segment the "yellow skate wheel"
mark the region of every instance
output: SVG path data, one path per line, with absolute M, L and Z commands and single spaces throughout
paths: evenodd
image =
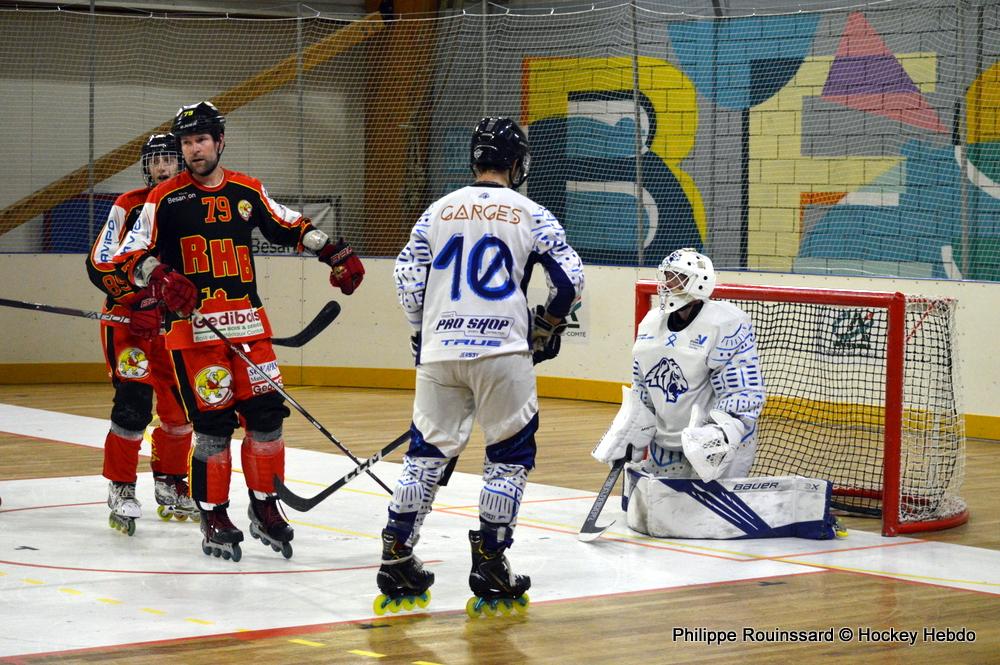
M 157 508 L 157 515 L 164 521 L 170 521 L 171 517 L 170 513 L 168 513 L 165 506 L 159 505 Z
M 517 608 L 522 612 L 526 612 L 528 607 L 530 603 L 530 599 L 529 595 L 525 593 L 518 598 L 513 601 L 517 604 Z
M 178 513 L 179 514 L 174 514 L 174 518 L 179 521 L 183 522 L 187 520 L 188 516 L 187 515 Z
M 422 594 L 416 598 L 416 604 L 421 608 L 425 608 L 429 605 L 431 598 L 431 593 L 429 589 Z
M 386 612 L 387 607 L 388 603 L 388 598 L 383 594 L 379 594 L 375 599 L 373 603 L 373 609 L 374 613 L 378 616 L 383 616 Z
M 473 596 L 467 601 L 466 606 L 466 612 L 469 617 L 474 619 L 479 618 L 480 615 L 479 608 L 480 598 Z
M 409 610 L 415 609 L 416 605 L 416 599 L 413 597 L 405 597 L 401 599 L 402 609 Z

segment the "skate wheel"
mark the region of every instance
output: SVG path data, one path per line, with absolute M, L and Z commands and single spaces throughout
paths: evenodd
M 401 608 L 409 611 L 415 609 L 416 605 L 416 599 L 408 596 L 401 599 Z
M 130 537 L 134 536 L 135 531 L 136 527 L 134 520 L 129 520 L 126 527 L 125 532 Z
M 242 552 L 238 543 L 233 546 L 232 561 L 235 562 L 239 562 L 242 556 Z
M 373 609 L 374 613 L 378 616 L 383 616 L 386 612 L 388 602 L 388 598 L 384 594 L 380 594 L 374 599 L 373 604 Z
M 475 597 L 470 597 L 466 604 L 466 613 L 471 618 L 479 618 L 483 607 L 485 603 L 481 598 Z
M 212 548 L 212 555 L 217 558 L 221 557 L 222 553 L 221 549 Z
M 187 520 L 188 516 L 184 514 L 175 514 L 174 517 L 177 520 L 183 522 Z
M 201 520 L 200 514 L 198 513 L 193 513 L 191 517 L 192 522 L 199 524 L 200 524 Z
M 277 552 L 281 551 L 282 548 L 276 544 L 271 542 L 270 547 L 271 547 L 273 551 Z
M 292 546 L 288 542 L 283 543 L 280 551 L 285 559 L 290 559 L 293 553 Z
M 211 556 L 212 552 L 210 548 L 208 547 L 207 543 L 203 541 L 202 545 L 202 549 L 203 553 L 207 556 Z
M 159 505 L 157 508 L 157 515 L 164 521 L 170 521 L 171 517 L 170 513 L 167 511 L 165 506 Z
M 225 550 L 221 550 L 221 557 L 225 560 L 229 560 L 231 557 L 231 553 Z
M 431 599 L 431 595 L 430 590 L 426 590 L 425 592 L 416 598 L 416 604 L 421 608 L 426 608 L 429 604 Z

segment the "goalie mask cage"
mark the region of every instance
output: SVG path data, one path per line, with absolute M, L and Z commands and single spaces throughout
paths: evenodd
M 767 286 L 718 285 L 711 298 L 732 301 L 750 315 L 754 325 L 768 399 L 758 422 L 758 444 L 751 476 L 798 475 L 828 479 L 833 484 L 833 507 L 851 514 L 881 517 L 883 536 L 948 528 L 967 522 L 967 506 L 958 494 L 964 475 L 965 438 L 963 416 L 958 403 L 958 376 L 954 352 L 956 300 L 893 293 Z M 651 307 L 658 307 L 656 282 L 643 280 L 636 283 L 636 327 Z

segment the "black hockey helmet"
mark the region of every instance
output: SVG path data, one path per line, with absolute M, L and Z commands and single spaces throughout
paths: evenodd
M 147 186 L 152 187 L 155 183 L 149 168 L 150 160 L 157 155 L 172 155 L 178 160 L 178 172 L 184 168 L 184 163 L 179 142 L 176 136 L 170 133 L 151 134 L 142 147 L 140 163 L 142 175 Z
M 530 164 L 530 148 L 524 131 L 511 119 L 504 117 L 484 117 L 476 126 L 472 136 L 470 150 L 470 168 L 484 168 L 509 171 L 513 188 L 519 187 L 527 178 Z
M 217 142 L 224 133 L 225 118 L 211 102 L 203 101 L 195 104 L 182 106 L 178 111 L 173 122 L 171 131 L 176 137 L 180 138 L 186 135 L 205 133 L 210 134 Z

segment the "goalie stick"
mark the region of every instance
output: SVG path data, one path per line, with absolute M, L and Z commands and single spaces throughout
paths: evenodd
M 211 320 L 196 310 L 191 315 L 191 320 L 196 323 L 202 323 L 233 353 L 239 357 L 246 365 L 254 370 L 277 392 L 330 441 L 360 467 L 361 463 L 358 458 L 307 411 L 279 384 L 273 379 L 243 351 L 219 330 Z M 393 491 L 370 471 L 364 471 L 387 492 L 392 495 Z
M 278 338 L 272 338 L 271 344 L 284 347 L 299 348 L 313 339 L 336 319 L 340 312 L 340 305 L 332 300 L 327 303 L 307 326 L 300 332 L 288 337 Z M 71 316 L 109 322 L 128 323 L 129 317 L 79 309 L 13 300 L 0 298 L 0 306 L 17 308 Z
M 392 452 L 410 438 L 410 432 L 407 431 L 367 459 L 354 469 L 315 496 L 310 498 L 301 497 L 290 490 L 276 474 L 274 478 L 274 485 L 279 498 L 289 507 L 299 512 L 307 512 L 344 486 L 356 477 Z
M 578 539 L 583 542 L 592 542 L 598 538 L 614 524 L 614 520 L 604 526 L 598 526 L 597 520 L 605 505 L 616 482 L 624 467 L 626 460 L 631 457 L 628 451 L 625 456 L 614 461 L 607 477 L 599 492 L 595 501 L 578 535 Z

